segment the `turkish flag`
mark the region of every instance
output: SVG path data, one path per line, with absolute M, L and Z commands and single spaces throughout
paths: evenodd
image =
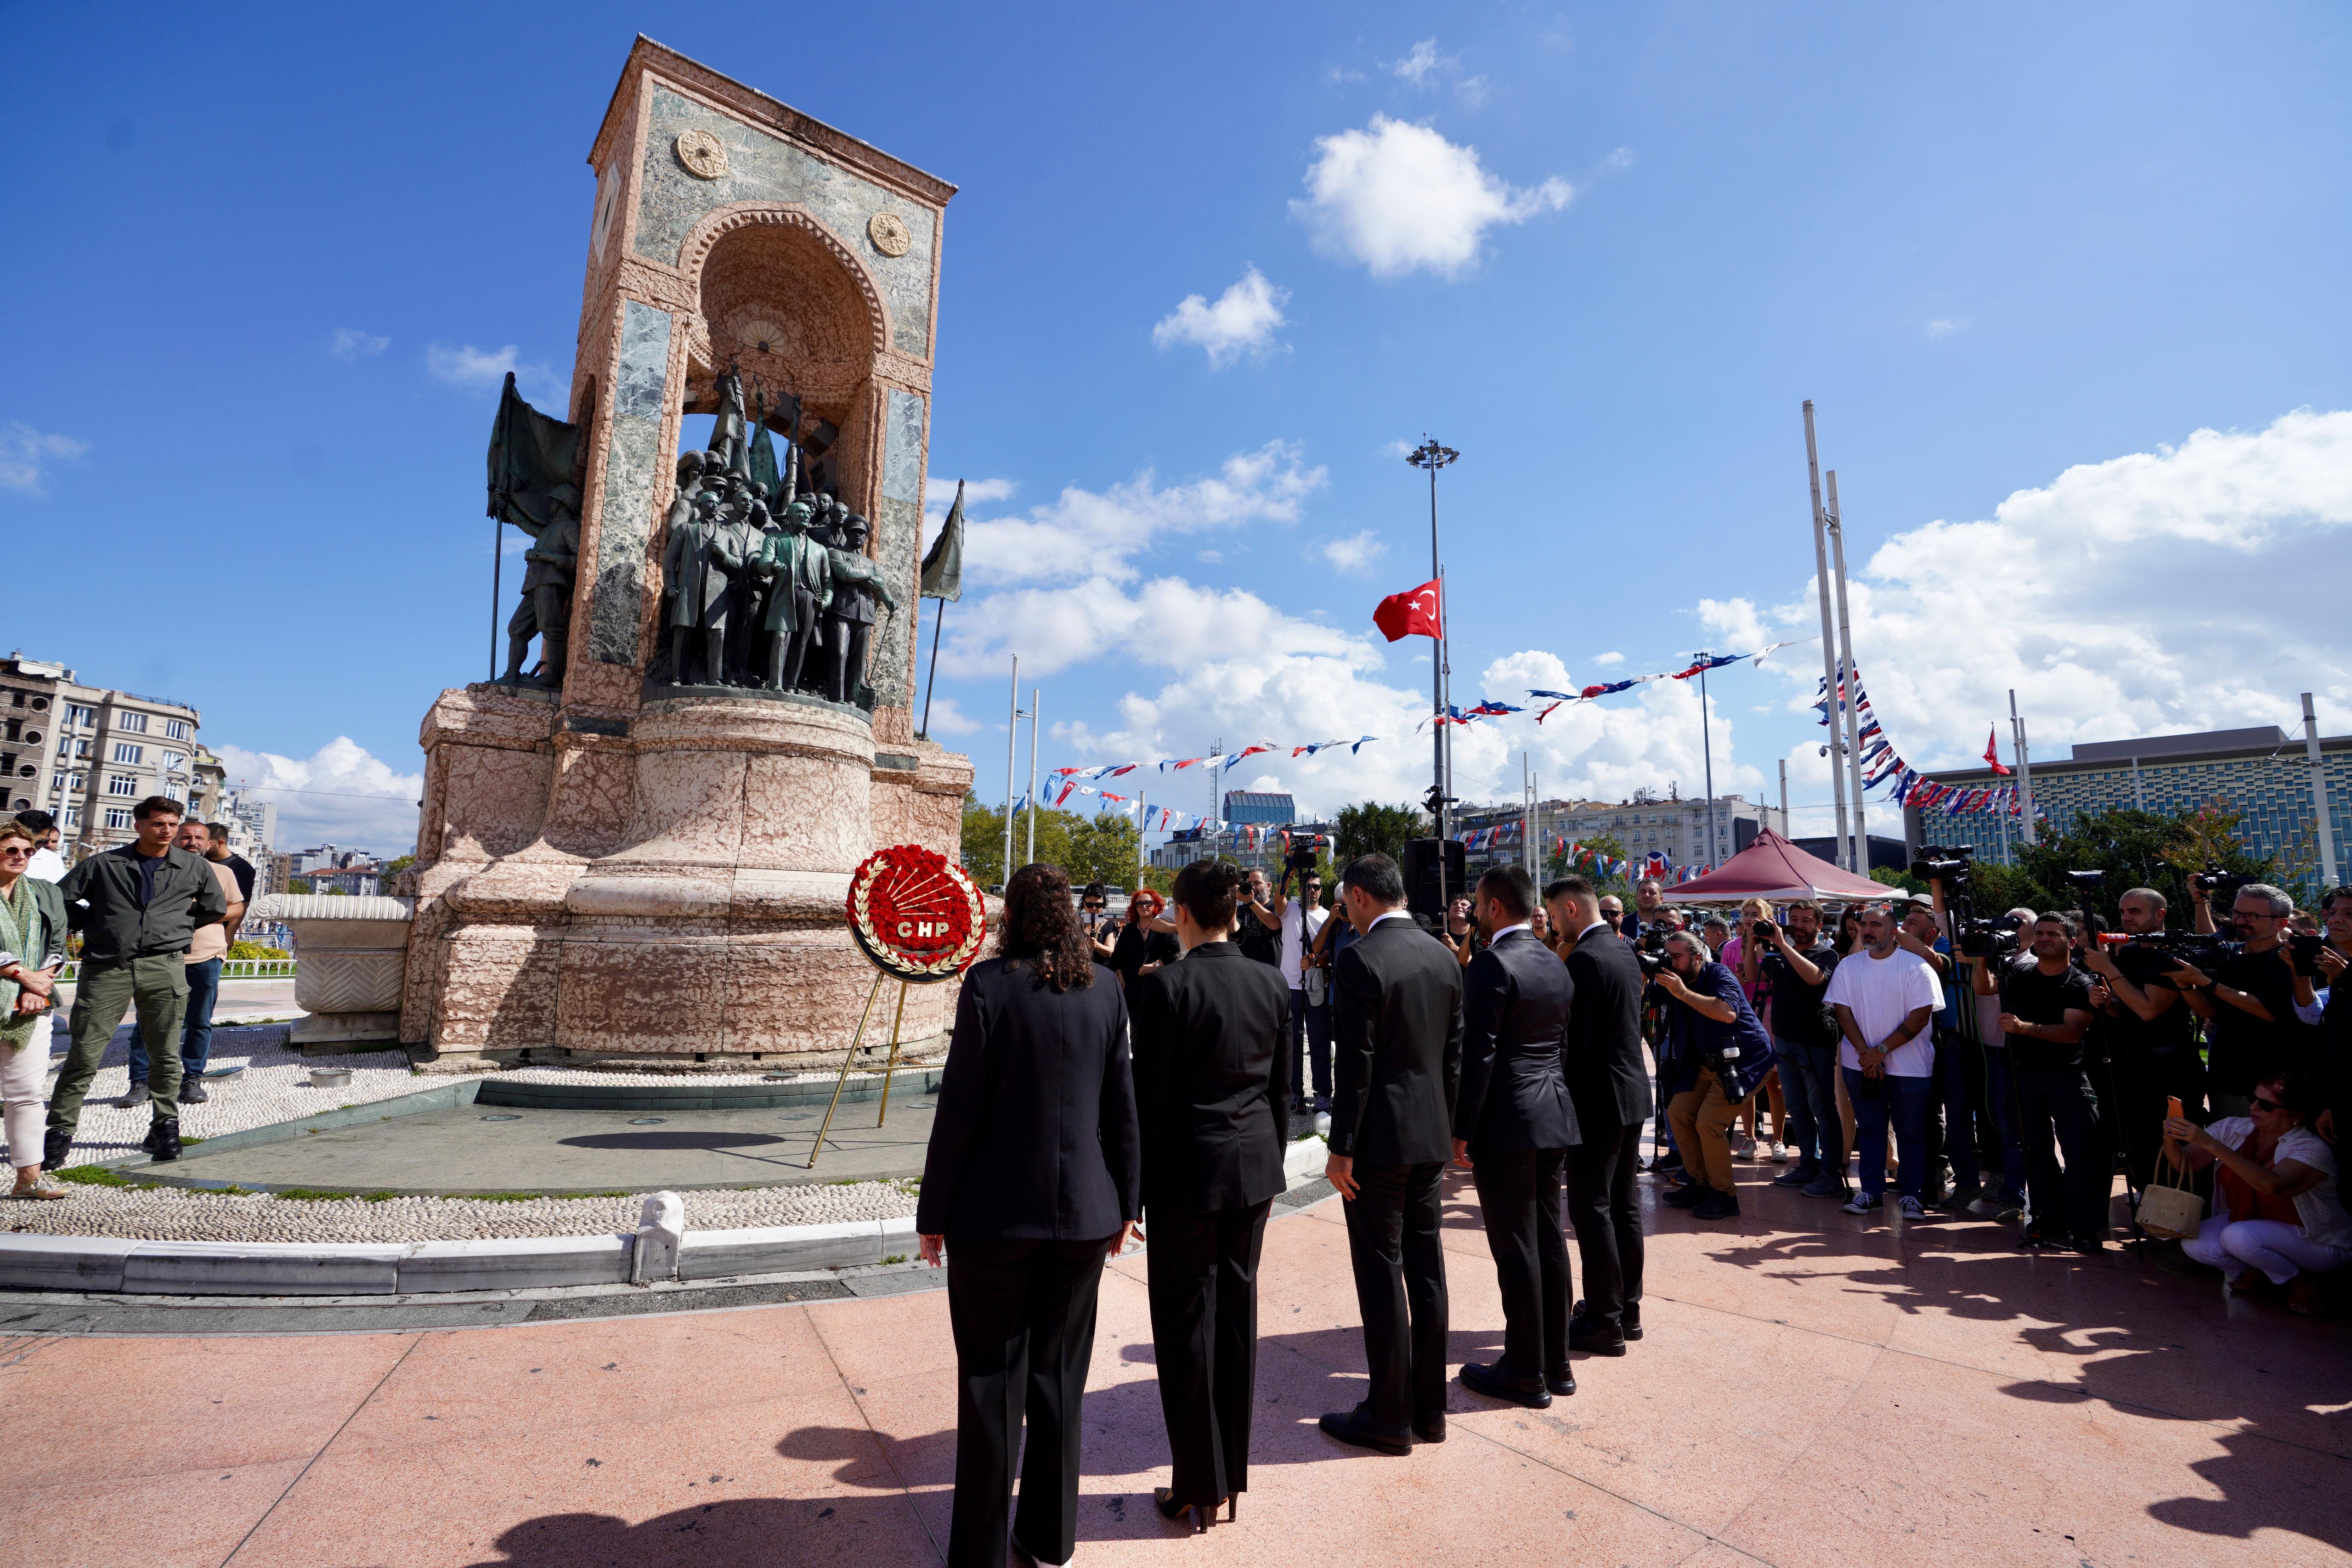
M 1996 775 L 2007 776 L 2011 770 L 2001 764 L 1998 756 L 1997 726 L 1989 729 L 1988 747 L 1983 758 Z
M 1386 597 L 1377 604 L 1373 618 L 1376 626 L 1391 643 L 1413 634 L 1443 638 L 1440 583 L 1434 579 L 1412 591 Z

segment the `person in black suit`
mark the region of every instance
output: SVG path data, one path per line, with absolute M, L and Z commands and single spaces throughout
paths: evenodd
M 1172 1458 L 1171 1485 L 1153 1492 L 1160 1512 L 1171 1520 L 1189 1511 L 1198 1530 L 1222 1502 L 1237 1516 L 1237 1497 L 1247 1486 L 1256 1336 L 1256 1271 L 1271 1203 L 1285 1186 L 1284 1155 L 1287 1145 L 1289 993 L 1277 968 L 1251 961 L 1232 939 L 1241 874 L 1230 864 L 1204 859 L 1184 868 L 1175 878 L 1173 913 L 1183 959 L 1141 978 L 1129 995 L 1148 1241 L 1149 1290 L 1158 1382 Z
M 1507 1319 L 1503 1355 L 1494 1364 L 1465 1363 L 1460 1379 L 1475 1392 L 1536 1408 L 1576 1391 L 1567 1341 L 1572 1279 L 1562 1226 L 1561 1188 L 1568 1151 L 1579 1142 L 1578 1122 L 1567 1092 L 1562 1062 L 1573 988 L 1564 963 L 1530 928 L 1538 903 L 1532 881 L 1519 866 L 1487 870 L 1475 886 L 1472 912 L 1486 946 L 1466 968 L 1460 1089 L 1454 1117 L 1454 1158 L 1473 1171 Z
M 1347 916 L 1360 936 L 1340 956 L 1335 970 L 1334 1093 L 1327 1176 L 1343 1197 L 1356 1289 L 1364 1327 L 1370 1396 L 1351 1411 L 1322 1416 L 1320 1428 L 1341 1441 L 1393 1454 L 1408 1453 L 1413 1437 L 1436 1443 L 1445 1437 L 1448 1312 L 1440 1232 L 1440 1186 L 1444 1163 L 1452 1155 L 1452 1123 L 1463 1050 L 1463 969 L 1449 947 L 1419 928 L 1407 913 L 1403 879 L 1392 859 L 1370 853 L 1353 860 L 1345 873 Z
M 1633 949 L 1601 918 L 1594 888 L 1581 875 L 1554 881 L 1545 891 L 1548 916 L 1559 940 L 1569 945 L 1564 959 L 1572 986 L 1565 1068 L 1568 1090 L 1581 1138 L 1568 1158 L 1568 1207 L 1584 1269 L 1586 1297 L 1576 1304 L 1568 1333 L 1571 1351 L 1621 1356 L 1629 1340 L 1642 1337 L 1640 1315 L 1644 1252 L 1635 1180 L 1640 1160 L 1641 1129 L 1654 1105 L 1640 1030 L 1644 978 Z
M 1139 1209 L 1140 1155 L 1123 996 L 1108 971 L 1093 964 L 1066 873 L 1047 863 L 1019 869 L 1006 887 L 997 956 L 974 965 L 964 977 L 927 1155 L 917 1222 L 922 1259 L 936 1268 L 946 1252 L 950 1316 L 959 1361 L 958 1442 L 949 1564 L 1002 1568 L 1025 1407 L 1027 1434 L 1012 1544 L 1035 1563 L 1065 1563 L 1074 1552 L 1083 1405 L 1103 1263 L 1125 1245 Z

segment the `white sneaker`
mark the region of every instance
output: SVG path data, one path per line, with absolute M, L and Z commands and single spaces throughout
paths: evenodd
M 1754 1159 L 1756 1153 L 1756 1142 L 1744 1134 L 1739 1134 L 1731 1140 L 1732 1152 L 1736 1157 L 1743 1159 Z
M 1927 1217 L 1919 1198 L 1904 1194 L 1898 1200 L 1899 1212 L 1906 1221 L 1924 1221 Z
M 1790 1156 L 1788 1147 L 1782 1143 L 1776 1141 L 1770 1145 L 1770 1159 L 1773 1164 L 1786 1164 Z
M 1328 1137 L 1331 1124 L 1331 1115 L 1327 1112 L 1316 1113 L 1313 1118 L 1313 1130 L 1317 1135 Z

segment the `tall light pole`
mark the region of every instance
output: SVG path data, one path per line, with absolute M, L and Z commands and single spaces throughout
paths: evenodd
M 1832 591 L 1814 423 L 1814 404 L 1808 399 L 1802 404 L 1815 544 L 1827 714 L 1831 732 L 1832 781 L 1835 810 L 1833 861 L 1843 863 L 1846 858 L 1847 823 L 1843 745 L 1837 705 L 1843 700 L 1843 689 L 1838 668 L 1831 599 Z
M 1441 912 L 1447 904 L 1444 880 L 1447 831 L 1447 806 L 1451 803 L 1449 766 L 1450 742 L 1444 720 L 1450 683 L 1450 653 L 1446 633 L 1452 608 L 1441 585 L 1439 635 L 1433 652 L 1433 783 L 1431 797 L 1433 831 L 1436 840 Z M 1439 545 L 1436 478 L 1438 471 L 1458 460 L 1459 452 L 1438 443 L 1425 434 L 1423 444 L 1405 456 L 1408 463 L 1429 473 L 1432 579 L 1442 583 L 1444 576 Z
M 1706 795 L 1706 827 L 1707 841 L 1704 858 L 1709 871 L 1714 870 L 1717 826 L 1717 805 L 1712 780 L 1711 754 L 1711 738 L 1706 672 L 1703 668 L 1698 674 L 1702 710 L 1703 758 Z M 1696 656 L 1698 663 L 1713 658 L 1711 652 L 1703 652 Z
M 1003 853 L 1001 885 L 1009 886 L 1013 856 L 1015 768 L 1018 736 L 1018 719 L 1024 716 L 1018 706 L 1018 653 L 1012 655 L 1012 669 L 1008 712 L 1007 794 L 1003 828 Z
M 1036 815 L 1038 807 L 1036 798 L 1038 716 L 1041 706 L 1039 690 L 1033 687 L 1032 706 L 1027 714 L 1032 722 L 1028 803 L 1026 814 L 1026 862 L 1034 862 Z
M 1832 552 L 1832 568 L 1834 575 L 1839 653 L 1850 690 L 1843 710 L 1846 758 L 1852 799 L 1855 874 L 1867 877 L 1869 873 L 1869 850 L 1864 820 L 1859 706 L 1861 693 L 1852 646 L 1842 525 L 1836 473 L 1833 469 L 1826 475 L 1827 504 L 1825 522 Z

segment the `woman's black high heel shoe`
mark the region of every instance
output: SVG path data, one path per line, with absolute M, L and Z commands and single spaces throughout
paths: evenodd
M 1194 1533 L 1204 1533 L 1213 1508 L 1202 1505 L 1179 1503 L 1175 1500 L 1171 1488 L 1154 1487 L 1153 1499 L 1155 1506 L 1163 1518 L 1173 1521 L 1191 1514 Z

